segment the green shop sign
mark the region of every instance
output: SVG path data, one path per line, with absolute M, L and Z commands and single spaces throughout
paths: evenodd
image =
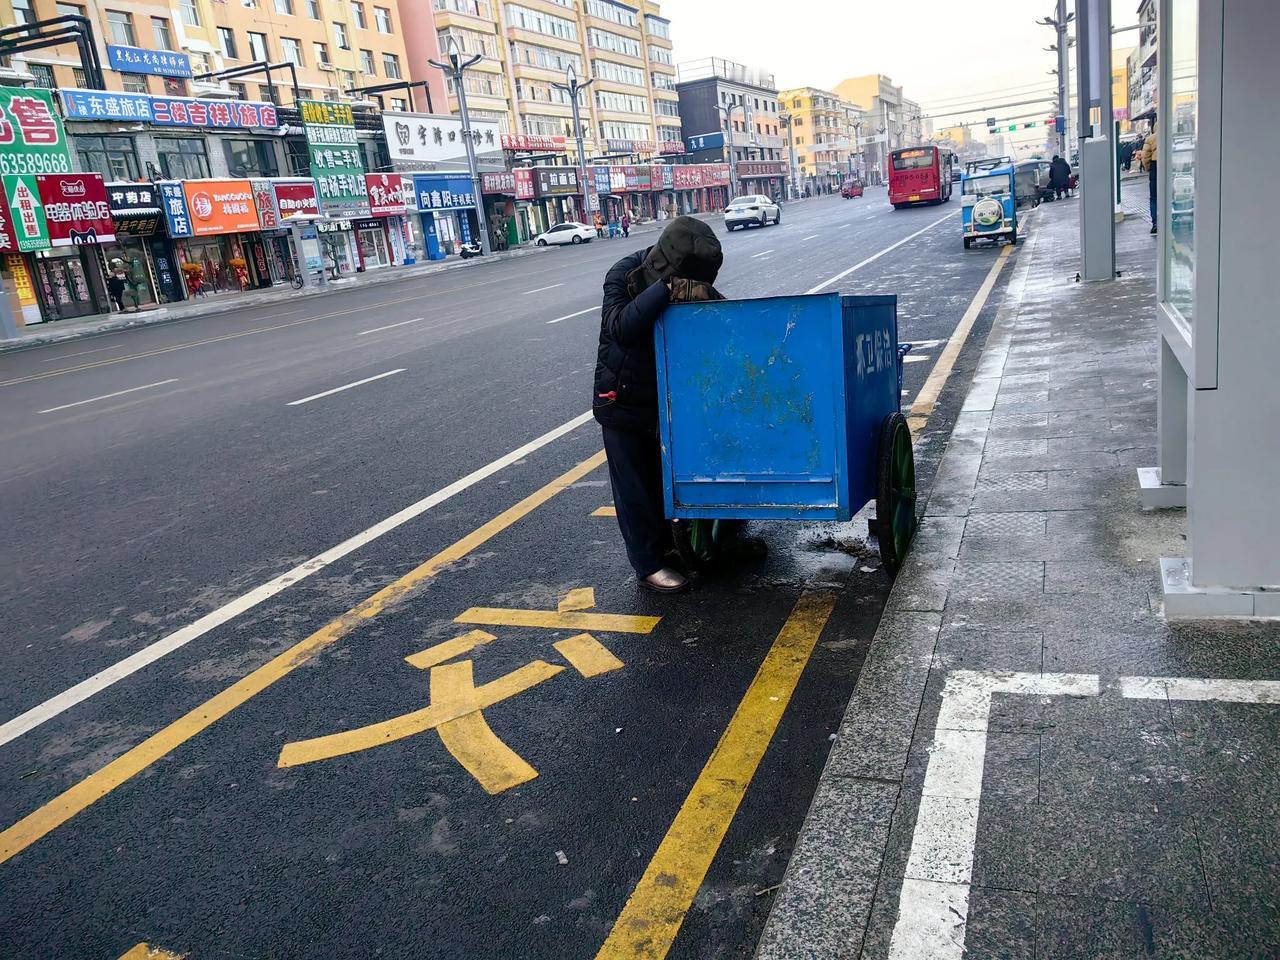
M 308 144 L 310 168 L 317 185 L 317 194 L 320 213 L 332 217 L 367 216 L 369 209 L 363 162 L 356 135 L 353 113 L 349 105 L 322 101 L 302 100 L 298 104 Z
M 0 180 L 9 214 L 8 232 L 14 248 L 21 252 L 31 252 L 49 249 L 51 245 L 48 233 L 47 222 L 35 175 L 4 175 Z
M 0 174 L 13 175 L 72 173 L 71 159 L 63 123 L 54 110 L 51 92 L 46 90 L 0 87 Z

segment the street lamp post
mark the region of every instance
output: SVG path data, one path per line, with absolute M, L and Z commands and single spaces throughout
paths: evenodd
M 734 109 L 742 109 L 745 124 L 747 116 L 746 103 L 734 103 L 727 105 L 718 105 L 718 109 L 724 118 L 724 123 L 727 134 L 727 141 L 730 162 L 731 200 L 738 195 L 738 188 L 737 167 L 731 118 Z
M 481 182 L 477 166 L 474 142 L 472 138 L 464 86 L 464 71 L 482 59 L 482 54 L 476 54 L 464 60 L 455 37 L 449 34 L 446 47 L 448 63 L 429 60 L 430 64 L 452 76 L 458 99 L 463 137 L 476 207 L 482 253 L 486 256 L 491 255 L 491 248 L 487 220 L 484 209 Z
M 787 131 L 788 141 L 789 167 L 789 178 L 792 200 L 796 199 L 799 195 L 798 173 L 793 131 L 794 116 L 789 113 L 779 114 L 779 121 Z
M 581 214 L 584 224 L 590 215 L 588 194 L 589 189 L 586 173 L 584 142 L 579 109 L 579 93 L 591 84 L 594 78 L 579 83 L 574 66 L 571 62 L 566 69 L 566 82 L 562 84 L 553 82 L 553 86 L 566 92 L 571 97 L 572 114 L 578 157 L 580 186 L 582 193 L 582 207 Z
M 1067 34 L 1068 25 L 1075 18 L 1075 14 L 1066 10 L 1067 0 L 1057 0 L 1056 17 L 1043 17 L 1036 23 L 1054 28 L 1056 35 L 1056 50 L 1058 61 L 1057 71 L 1058 81 L 1058 115 L 1064 118 L 1064 129 L 1059 132 L 1059 154 L 1064 157 L 1069 157 L 1067 128 L 1069 88 L 1068 90 L 1069 65 L 1068 54 L 1069 42 Z

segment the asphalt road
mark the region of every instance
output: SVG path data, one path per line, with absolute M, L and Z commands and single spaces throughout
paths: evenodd
M 636 245 L 614 239 L 467 270 L 0 355 L 0 525 L 4 530 L 0 664 L 0 828 L 0 921 L 11 957 L 118 957 L 140 941 L 200 958 L 666 956 L 707 958 L 750 956 L 890 585 L 860 525 L 763 524 L 771 557 L 674 599 L 638 593 L 614 527 L 597 429 L 587 421 L 603 272 Z M 845 273 L 826 290 L 898 294 L 900 339 L 917 342 L 904 382 L 909 405 L 999 254 L 960 248 L 957 204 L 893 212 L 878 190 L 856 202 L 827 197 L 785 207 L 781 226 L 722 234 L 726 260 L 718 287 L 732 298 L 803 292 Z M 917 451 L 925 476 L 969 369 L 964 351 Z M 800 642 L 802 674 L 769 674 L 780 644 Z M 739 785 L 742 800 L 696 803 L 711 781 Z M 316 738 L 382 723 L 340 749 Z M 290 585 L 274 580 L 317 557 Z M 968 342 L 984 337 L 989 304 Z

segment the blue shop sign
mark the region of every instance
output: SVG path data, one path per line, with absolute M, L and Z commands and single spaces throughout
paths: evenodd
M 128 120 L 143 121 L 160 126 L 227 128 L 253 128 L 274 129 L 280 126 L 277 108 L 271 103 L 255 101 L 229 101 L 147 95 L 94 90 L 60 89 L 59 94 L 67 121 Z
M 107 61 L 111 69 L 122 73 L 143 74 L 168 77 L 190 78 L 193 76 L 189 55 L 165 50 L 152 50 L 124 45 L 107 44 Z
M 144 95 L 92 90 L 60 89 L 59 94 L 67 121 L 92 120 L 139 120 L 151 122 L 152 118 L 151 97 Z
M 611 193 L 610 182 L 610 173 L 608 165 L 596 165 L 592 167 L 595 187 L 597 194 L 606 195 Z
M 155 184 L 160 194 L 162 208 L 170 237 L 191 237 L 191 225 L 183 189 L 182 181 L 168 181 Z
M 686 147 L 689 152 L 695 152 L 705 150 L 719 150 L 723 148 L 725 141 L 723 132 L 714 132 L 701 135 L 686 137 L 685 142 Z
M 421 212 L 430 212 L 440 210 L 462 209 L 475 207 L 475 193 L 471 180 L 466 178 L 414 176 L 414 190 L 417 202 L 417 209 Z

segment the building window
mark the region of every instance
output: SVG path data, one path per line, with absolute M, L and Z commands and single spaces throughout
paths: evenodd
M 393 34 L 391 16 L 389 9 L 375 6 L 374 9 L 374 16 L 377 32 L 385 34 Z
M 254 61 L 262 61 L 268 59 L 267 39 L 265 34 L 253 32 L 247 33 L 250 59 Z
M 516 61 L 531 66 L 535 66 L 562 72 L 572 65 L 576 73 L 582 75 L 582 59 L 574 54 L 542 46 L 517 42 L 514 47 Z
M 679 107 L 677 102 L 666 100 L 654 100 L 654 111 L 656 115 L 662 116 L 679 117 Z
M 636 96 L 598 89 L 594 97 L 598 108 L 611 111 L 644 114 L 649 114 L 649 102 L 646 97 Z
M 610 61 L 595 59 L 592 63 L 593 76 L 599 79 L 643 87 L 645 82 L 644 70 Z
M 673 63 L 671 50 L 651 44 L 648 49 L 649 51 L 649 61 L 669 65 Z
M 259 86 L 259 96 L 260 100 L 278 105 L 280 104 L 280 97 L 278 89 L 273 86 L 265 85 Z
M 100 172 L 109 180 L 132 181 L 140 178 L 140 170 L 133 139 L 125 136 L 78 136 L 74 139 L 81 169 Z
M 649 126 L 643 124 L 627 123 L 612 121 L 601 121 L 599 125 L 601 139 L 642 140 L 647 140 L 651 138 Z
M 273 141 L 264 140 L 240 139 L 226 139 L 223 143 L 229 173 L 235 177 L 268 177 L 277 176 L 279 172 Z
M 660 18 L 649 15 L 645 15 L 645 29 L 648 34 L 665 39 L 670 40 L 670 26 L 668 22 Z
M 327 44 L 323 42 L 313 42 L 313 51 L 317 66 L 325 66 L 330 65 L 329 54 Z
M 319 4 L 318 0 L 307 0 L 308 18 L 315 20 L 320 20 L 321 16 Z
M 45 64 L 29 63 L 28 68 L 35 79 L 35 86 L 42 87 L 48 89 L 55 89 L 56 83 L 52 67 Z
M 351 48 L 347 31 L 345 25 L 338 22 L 333 23 L 334 38 L 338 49 L 343 50 L 350 50 Z
M 286 162 L 289 176 L 310 176 L 310 161 L 307 143 L 304 137 L 292 137 L 285 140 Z
M 84 16 L 84 8 L 73 3 L 59 2 L 55 4 L 55 12 L 57 16 Z
M 545 136 L 573 136 L 572 125 L 571 121 L 565 118 L 548 116 L 541 116 L 521 113 L 520 120 L 524 133 L 528 135 Z
M 85 71 L 81 68 L 76 67 L 72 72 L 74 85 L 80 89 L 87 89 L 88 86 Z
M 15 25 L 29 24 L 35 22 L 36 18 L 32 6 L 32 0 L 12 0 L 12 6 L 15 18 Z
M 189 26 L 197 27 L 201 25 L 197 7 L 196 0 L 178 0 L 179 8 L 183 23 Z
M 153 30 L 153 36 L 157 49 L 164 50 L 173 50 L 172 34 L 170 28 L 169 22 L 166 18 L 152 17 L 151 22 Z
M 642 56 L 640 44 L 637 40 L 607 31 L 589 28 L 587 32 L 589 44 L 594 47 L 638 58 Z
M 406 111 L 406 101 L 401 98 L 390 98 L 389 101 L 391 110 L 398 111 Z
M 292 0 L 274 0 L 274 9 L 277 14 L 292 16 L 293 12 Z
M 211 175 L 203 138 L 169 138 L 157 137 L 155 143 L 163 177 L 167 179 L 195 179 L 206 178 Z
M 238 53 L 236 45 L 234 32 L 232 28 L 219 26 L 218 28 L 218 36 L 220 49 L 223 57 L 234 60 L 238 58 Z
M 238 82 L 230 82 L 229 86 L 237 99 L 242 100 L 248 99 L 248 92 L 246 84 Z
M 302 50 L 299 40 L 295 38 L 281 37 L 280 40 L 282 55 L 284 60 L 297 66 L 304 66 Z
M 637 27 L 636 15 L 633 11 L 616 5 L 606 0 L 585 0 L 585 11 L 588 15 L 627 27 Z
M 382 57 L 383 72 L 388 79 L 401 79 L 400 66 L 399 60 L 397 55 L 389 53 L 384 53 Z
M 124 92 L 147 94 L 149 90 L 146 78 L 145 76 L 134 74 L 125 74 L 121 77 Z
M 477 72 L 467 72 L 464 76 L 464 87 L 467 93 L 491 97 L 499 97 L 504 96 L 500 80 L 497 75 Z M 446 92 L 451 96 L 456 95 L 454 80 L 446 77 Z M 557 98 L 557 102 L 568 104 L 569 99 L 566 94 Z M 551 100 L 551 94 L 545 89 L 540 100 Z M 518 87 L 517 95 L 520 96 Z M 532 96 L 526 99 L 534 99 Z
M 674 90 L 674 81 L 672 76 L 664 73 L 652 72 L 650 75 L 651 82 L 654 89 L 669 90 Z
M 352 5 L 353 24 L 359 29 L 367 29 L 367 25 L 364 4 L 356 0 Z
M 577 24 L 573 21 L 544 13 L 514 4 L 508 4 L 506 8 L 507 26 L 531 31 L 568 40 L 577 40 Z
M 437 10 L 461 13 L 484 19 L 491 19 L 490 7 L 486 0 L 433 0 L 433 7 Z
M 359 53 L 360 68 L 362 73 L 369 76 L 376 76 L 373 54 L 371 50 L 361 49 Z

